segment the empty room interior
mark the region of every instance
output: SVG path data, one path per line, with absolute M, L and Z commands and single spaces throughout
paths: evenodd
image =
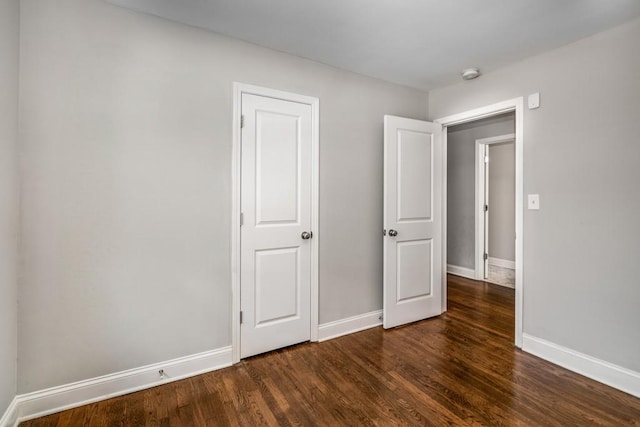
M 640 263 L 640 142 L 636 126 L 640 117 L 640 2 L 633 0 L 590 1 L 404 0 L 398 2 L 257 0 L 0 0 L 0 426 L 184 425 L 640 425 L 640 286 L 635 267 Z

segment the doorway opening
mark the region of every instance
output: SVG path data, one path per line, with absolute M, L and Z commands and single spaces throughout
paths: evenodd
M 485 277 L 490 278 L 492 266 L 500 268 L 513 267 L 513 279 L 515 315 L 514 338 L 516 347 L 522 347 L 523 289 L 523 189 L 523 97 L 510 100 L 446 117 L 435 121 L 443 125 L 444 179 L 443 216 L 443 269 L 449 273 L 475 280 L 485 281 Z M 481 168 L 480 160 L 485 163 L 488 149 L 489 165 L 491 161 L 491 146 L 494 146 L 496 156 L 507 157 L 511 148 L 513 175 L 512 183 L 513 193 L 513 226 L 505 224 L 506 220 L 498 215 L 499 225 L 493 224 L 494 231 L 506 231 L 503 235 L 511 239 L 513 260 L 504 260 L 511 255 L 498 249 L 492 258 L 492 240 L 497 243 L 497 236 L 492 239 L 491 214 L 491 182 L 487 194 L 485 182 L 490 181 L 491 166 Z M 447 276 L 443 280 L 443 307 L 446 311 L 447 297 Z M 480 173 L 484 174 L 484 179 L 478 178 Z M 498 204 L 508 203 L 500 200 Z M 498 154 L 499 148 L 503 151 Z
M 475 279 L 515 289 L 515 133 L 475 139 L 476 188 L 475 225 L 476 234 L 475 241 Z M 497 117 L 506 125 L 515 124 L 513 114 Z M 476 129 L 481 129 L 482 122 L 474 122 Z M 451 174 L 456 173 L 450 168 Z

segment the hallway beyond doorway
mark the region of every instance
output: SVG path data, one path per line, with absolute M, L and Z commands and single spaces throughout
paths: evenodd
M 511 288 L 515 288 L 515 270 L 491 264 L 488 264 L 488 277 L 484 280 L 487 282 Z

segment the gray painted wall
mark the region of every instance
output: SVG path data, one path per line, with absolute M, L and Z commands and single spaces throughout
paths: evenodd
M 447 263 L 453 265 L 470 269 L 475 269 L 475 160 L 476 140 L 489 137 L 513 133 L 515 129 L 515 121 L 513 112 L 499 116 L 459 125 L 449 128 L 447 136 Z
M 640 368 L 640 320 L 638 275 L 640 228 L 638 217 L 640 210 L 640 147 L 637 122 L 640 115 L 640 91 L 638 41 L 640 37 L 640 19 L 630 23 L 485 75 L 479 79 L 430 92 L 430 117 L 434 119 L 539 91 L 541 95 L 541 108 L 524 111 L 524 194 L 539 193 L 541 198 L 539 211 L 524 211 L 524 332 L 532 335 L 638 372 Z
M 385 113 L 425 120 L 427 111 L 427 94 L 123 9 L 95 0 L 22 0 L 21 119 L 23 154 L 22 282 L 20 298 L 19 392 L 23 393 L 230 345 L 230 174 L 232 131 L 232 82 L 237 81 L 320 97 L 320 323 L 328 322 L 382 308 L 382 118 Z
M 515 143 L 489 144 L 489 204 L 490 208 L 489 223 L 489 243 L 488 253 L 489 257 L 510 261 L 515 261 Z
M 19 23 L 19 0 L 0 0 L 0 418 L 16 395 L 17 349 L 17 242 L 18 212 L 18 163 L 17 152 L 18 130 L 18 79 Z

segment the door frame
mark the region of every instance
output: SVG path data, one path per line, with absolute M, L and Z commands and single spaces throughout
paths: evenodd
M 443 214 L 442 249 L 443 271 L 446 271 L 447 259 L 447 139 L 448 127 L 498 115 L 509 112 L 515 112 L 515 141 L 516 163 L 515 167 L 516 181 L 516 238 L 515 243 L 516 265 L 515 290 L 515 344 L 518 348 L 522 348 L 523 323 L 523 296 L 524 290 L 523 269 L 524 265 L 523 248 L 524 233 L 523 229 L 524 207 L 524 181 L 523 177 L 524 155 L 524 97 L 519 97 L 451 115 L 435 120 L 435 122 L 443 125 L 443 171 L 444 175 L 443 190 Z M 447 310 L 447 279 L 445 273 L 442 284 L 443 310 Z
M 475 141 L 476 145 L 475 149 L 476 171 L 475 216 L 475 253 L 476 257 L 475 268 L 475 276 L 476 280 L 484 280 L 486 272 L 484 270 L 485 261 L 483 255 L 488 248 L 485 248 L 486 236 L 484 205 L 489 201 L 484 199 L 487 192 L 485 188 L 488 184 L 485 173 L 486 169 L 486 164 L 483 158 L 482 151 L 484 148 L 494 144 L 515 142 L 515 133 L 491 137 L 478 139 Z
M 310 314 L 311 324 L 310 341 L 318 341 L 319 297 L 319 222 L 319 98 L 236 82 L 233 82 L 233 99 L 231 179 L 231 279 L 232 302 L 231 306 L 232 364 L 240 362 L 240 312 L 241 308 L 240 285 L 241 236 L 240 232 L 241 198 L 241 136 L 242 94 L 249 94 L 305 104 L 310 106 L 312 115 L 311 181 L 311 225 L 314 237 L 310 239 L 311 251 L 311 283 L 310 295 L 311 301 Z

